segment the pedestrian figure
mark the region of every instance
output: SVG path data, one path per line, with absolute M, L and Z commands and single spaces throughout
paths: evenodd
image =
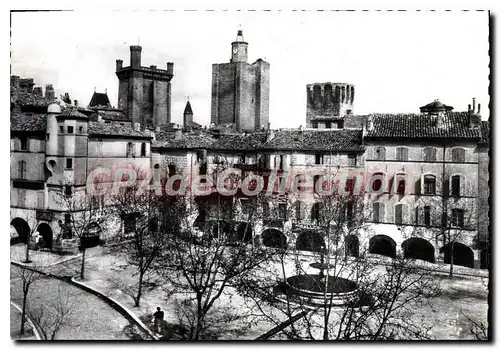
M 157 311 L 154 314 L 154 328 L 156 332 L 161 333 L 161 329 L 164 317 L 164 313 L 165 312 L 161 311 L 160 307 L 157 307 Z

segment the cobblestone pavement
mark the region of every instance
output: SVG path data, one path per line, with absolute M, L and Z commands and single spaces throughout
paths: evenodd
M 65 295 L 69 295 L 76 300 L 74 307 L 67 320 L 56 337 L 56 339 L 87 340 L 130 340 L 123 329 L 130 324 L 123 316 L 103 301 L 97 297 L 65 282 L 49 277 L 42 277 L 31 287 L 28 298 L 28 302 L 34 306 L 38 303 L 53 304 L 58 298 L 59 290 Z M 11 266 L 11 281 L 10 286 L 11 300 L 18 304 L 22 304 L 22 298 L 21 279 L 17 277 L 15 272 L 18 267 Z

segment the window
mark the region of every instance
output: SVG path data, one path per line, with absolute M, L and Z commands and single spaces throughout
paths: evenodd
M 452 149 L 452 162 L 465 162 L 465 150 L 462 148 L 456 148 Z
M 464 210 L 462 209 L 452 209 L 452 223 L 454 226 L 463 228 L 464 226 Z
M 385 161 L 386 158 L 385 153 L 385 147 L 376 147 L 374 151 L 374 160 L 378 160 Z
M 83 132 L 83 126 L 80 126 L 79 129 L 79 133 L 82 134 Z
M 348 166 L 356 166 L 356 154 L 348 154 Z
M 131 142 L 130 141 L 127 145 L 126 157 L 128 158 L 136 156 L 135 155 L 134 148 L 134 144 Z
M 431 224 L 431 207 L 429 206 L 424 206 L 424 223 L 426 226 L 430 226 Z
M 144 141 L 141 145 L 141 157 L 145 157 L 146 155 L 146 144 Z
M 402 225 L 403 221 L 403 205 L 401 204 L 397 204 L 395 207 L 395 224 L 400 225 Z
M 341 120 L 337 122 L 337 128 L 339 129 L 343 129 L 344 127 L 344 122 L 345 121 Z
M 424 178 L 424 194 L 429 195 L 435 195 L 436 191 L 436 177 L 433 175 L 425 175 Z
M 408 161 L 408 149 L 404 147 L 399 147 L 397 148 L 396 149 L 396 160 L 401 161 Z
M 321 203 L 314 203 L 314 204 L 311 211 L 311 220 L 313 221 L 320 222 L 321 220 Z
M 451 195 L 457 197 L 461 196 L 460 195 L 460 176 L 458 175 L 453 175 L 452 178 Z
M 134 215 L 128 215 L 123 218 L 124 228 L 124 232 L 125 234 L 134 232 L 136 228 L 136 216 Z
M 24 180 L 22 179 L 26 179 L 26 162 L 24 161 L 19 161 L 18 164 L 18 178 Z
M 65 188 L 65 195 L 72 195 L 72 187 L 70 185 L 66 185 Z
M 346 180 L 346 185 L 345 190 L 348 194 L 352 194 L 353 193 L 355 181 L 354 178 L 350 178 Z
M 279 218 L 285 220 L 286 220 L 287 216 L 287 207 L 286 203 L 279 203 L 278 207 L 279 213 Z
M 331 127 L 331 122 L 327 121 L 325 124 L 325 128 L 330 129 Z
M 24 150 L 24 151 L 28 150 L 28 138 L 25 136 L 21 136 L 20 139 L 20 150 Z
M 49 140 L 50 138 L 50 133 L 47 133 L 46 136 L 46 140 Z
M 354 203 L 352 202 L 347 202 L 346 206 L 347 218 L 347 225 L 350 229 L 353 226 L 354 222 Z
M 372 190 L 375 192 L 379 191 L 381 189 L 383 181 L 383 176 L 385 176 L 381 173 L 374 173 L 373 175 L 375 179 L 372 182 Z
M 73 164 L 72 160 L 74 159 L 71 158 L 66 158 L 66 169 L 73 169 Z
M 405 193 L 406 183 L 406 178 L 404 174 L 396 174 L 395 180 L 396 182 L 396 193 L 402 195 L 406 194 Z
M 263 202 L 262 205 L 263 215 L 264 217 L 268 217 L 270 215 L 270 211 L 269 204 L 268 202 Z
M 384 222 L 384 205 L 381 203 L 373 203 L 373 222 L 377 223 Z
M 303 220 L 305 217 L 305 205 L 303 202 L 299 201 L 297 201 L 295 205 L 296 213 L 296 220 L 299 221 Z
M 427 147 L 429 148 L 425 148 L 423 152 L 424 154 L 424 161 L 436 161 L 436 149 L 432 147 Z
M 73 134 L 73 126 L 68 126 L 67 129 L 67 133 L 69 134 Z
M 72 233 L 71 218 L 71 214 L 67 213 L 64 214 L 64 219 L 63 238 L 70 239 L 72 238 Z
M 324 164 L 324 155 L 321 153 L 316 153 L 315 156 L 315 164 L 319 165 L 320 164 Z

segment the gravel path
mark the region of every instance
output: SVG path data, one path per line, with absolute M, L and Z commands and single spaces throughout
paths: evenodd
M 58 300 L 59 289 L 63 295 L 69 295 L 76 300 L 74 307 L 70 315 L 58 334 L 56 335 L 56 339 L 84 340 L 128 340 L 132 339 L 125 334 L 124 329 L 129 323 L 125 318 L 110 306 L 97 297 L 65 282 L 49 277 L 42 277 L 31 287 L 28 298 L 28 302 L 35 306 L 38 303 L 43 303 L 49 305 Z M 22 295 L 21 280 L 16 274 L 17 267 L 11 266 L 11 281 L 10 286 L 11 296 L 11 300 L 19 305 L 22 304 Z

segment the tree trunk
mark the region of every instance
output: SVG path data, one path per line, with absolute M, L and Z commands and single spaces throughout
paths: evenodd
M 29 236 L 26 244 L 25 262 L 25 263 L 29 263 L 30 262 L 29 255 Z
M 85 266 L 85 257 L 86 249 L 84 248 L 82 248 L 82 259 L 80 275 L 80 279 L 83 280 L 84 280 Z
M 197 305 L 196 328 L 195 333 L 194 340 L 199 340 L 202 331 L 203 325 L 203 319 L 204 317 L 202 307 L 202 297 L 201 293 L 197 293 Z
M 140 306 L 140 300 L 142 293 L 142 286 L 144 273 L 142 272 L 140 272 L 139 275 L 139 281 L 138 290 L 135 301 L 135 306 L 138 307 Z
M 28 292 L 27 288 L 25 292 L 23 292 L 23 301 L 21 317 L 21 323 L 20 334 L 21 336 L 24 335 L 25 329 L 26 311 L 26 304 Z
M 452 278 L 453 278 L 453 268 L 454 258 L 453 260 L 454 246 L 453 248 L 454 244 L 452 243 L 450 243 L 450 264 L 449 277 Z

